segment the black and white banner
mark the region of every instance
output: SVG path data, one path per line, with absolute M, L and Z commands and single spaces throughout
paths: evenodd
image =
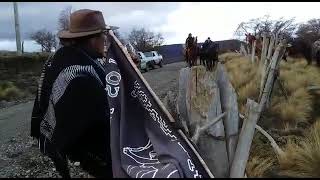
M 126 177 L 137 178 L 146 178 L 150 177 L 155 178 L 205 178 L 212 177 L 199 157 L 195 152 L 193 146 L 177 130 L 172 128 L 170 122 L 169 118 L 162 106 L 158 102 L 152 90 L 148 89 L 148 86 L 142 76 L 136 70 L 131 61 L 127 56 L 115 36 L 111 32 L 111 45 L 108 51 L 105 67 L 106 71 L 106 91 L 108 95 L 110 110 L 111 148 L 112 156 L 113 176 L 116 178 Z

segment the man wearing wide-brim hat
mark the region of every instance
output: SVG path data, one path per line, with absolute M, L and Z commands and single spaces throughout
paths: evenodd
M 32 115 L 31 126 L 31 136 L 38 139 L 41 152 L 51 157 L 58 171 L 62 177 L 70 177 L 68 165 L 68 160 L 80 162 L 80 166 L 92 175 L 96 177 L 112 177 L 112 173 L 110 149 L 110 120 L 108 120 L 110 110 L 105 91 L 106 84 L 105 80 L 106 74 L 103 67 L 99 64 L 98 59 L 106 56 L 105 46 L 108 41 L 106 33 L 110 28 L 105 22 L 101 12 L 87 9 L 83 9 L 71 13 L 70 20 L 69 29 L 64 31 L 59 32 L 58 36 L 62 41 L 63 46 L 45 63 L 41 76 Z

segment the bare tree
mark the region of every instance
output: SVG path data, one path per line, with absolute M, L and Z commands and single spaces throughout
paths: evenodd
M 313 50 L 313 43 L 319 39 L 320 39 L 320 19 L 312 19 L 307 22 L 300 25 L 297 30 L 296 34 L 296 38 L 294 39 L 293 46 L 293 51 L 294 51 L 298 54 L 302 54 L 305 58 L 307 60 L 308 64 L 311 64 L 315 52 Z
M 31 39 L 35 41 L 40 45 L 41 45 L 42 52 L 51 52 L 51 51 L 54 47 L 56 50 L 57 46 L 57 42 L 56 37 L 53 33 L 46 30 L 47 29 L 44 29 L 40 30 L 31 34 Z
M 312 19 L 305 23 L 300 25 L 296 33 L 297 37 L 303 39 L 304 41 L 312 43 L 320 38 L 320 19 Z
M 295 18 L 287 19 L 281 18 L 277 20 L 271 20 L 269 15 L 265 15 L 265 16 L 258 18 L 252 19 L 247 22 L 241 22 L 238 27 L 234 33 L 234 34 L 238 39 L 242 40 L 245 38 L 245 34 L 251 33 L 251 34 L 255 36 L 257 35 L 261 35 L 263 31 L 264 32 L 278 34 L 279 36 L 283 36 L 287 38 L 292 36 L 297 26 L 298 25 L 294 23 Z
M 58 23 L 58 29 L 61 30 L 68 30 L 69 28 L 70 15 L 72 11 L 72 6 L 69 6 L 67 7 L 61 11 L 59 16 Z
M 126 45 L 125 39 L 121 36 L 120 32 L 116 29 L 114 30 L 113 31 L 113 32 L 115 35 L 123 45 Z
M 164 40 L 164 39 L 161 33 L 156 33 L 149 31 L 144 28 L 139 28 L 141 29 L 133 29 L 130 33 L 128 37 L 128 38 L 130 42 L 134 47 L 136 49 L 139 51 L 148 51 L 156 49 L 158 47 L 163 44 Z

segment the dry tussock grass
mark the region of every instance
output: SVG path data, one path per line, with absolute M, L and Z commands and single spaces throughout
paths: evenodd
M 283 70 L 285 71 L 281 71 L 280 76 L 281 81 L 284 82 L 284 86 L 288 93 L 292 93 L 301 87 L 303 87 L 305 88 L 315 83 L 317 79 L 317 78 L 312 77 L 313 75 L 317 73 L 310 74 L 312 73 L 304 73 L 298 74 L 296 71 L 292 70 Z
M 16 87 L 13 83 L 8 81 L 5 81 L 0 83 L 0 101 L 3 100 L 9 101 L 12 100 L 22 97 L 24 94 L 21 90 Z
M 305 60 L 301 58 L 289 58 L 287 62 L 281 62 L 280 67 L 280 75 L 279 79 L 283 84 L 285 91 L 288 96 L 288 100 L 285 100 L 283 93 L 278 87 L 279 87 L 276 82 L 273 94 L 269 111 L 275 119 L 279 119 L 280 123 L 284 126 L 296 127 L 297 123 L 303 121 L 307 121 L 312 110 L 312 97 L 306 89 L 308 86 L 315 85 L 320 85 L 320 69 L 314 66 L 308 66 Z M 246 100 L 248 98 L 258 100 L 260 84 L 260 73 L 258 73 L 258 65 L 251 63 L 248 57 L 240 56 L 233 53 L 229 53 L 223 56 L 227 59 L 225 65 L 229 74 L 230 80 L 238 95 L 239 108 L 241 113 L 244 113 Z M 232 57 L 234 59 L 228 59 Z
M 291 128 L 296 128 L 297 123 L 300 122 L 306 122 L 310 116 L 310 114 L 312 110 L 312 96 L 308 93 L 306 89 L 302 88 L 297 89 L 299 90 L 294 91 L 292 95 L 291 96 L 290 95 L 288 100 L 281 98 L 276 97 L 273 99 L 277 102 L 270 107 L 271 114 L 278 116 L 277 118 L 282 122 L 278 122 L 284 126 L 288 126 Z
M 240 53 L 228 52 L 229 53 L 225 53 L 219 56 L 219 59 L 221 59 L 221 62 L 224 63 L 225 63 L 236 58 L 238 58 L 242 56 Z
M 300 142 L 300 144 L 292 142 L 287 143 L 284 155 L 279 157 L 280 170 L 280 174 L 289 176 L 298 177 L 320 177 L 320 170 L 319 172 L 320 166 L 320 119 L 315 123 L 308 134 L 305 139 Z
M 296 136 L 290 136 L 281 138 L 282 148 L 285 152 L 283 156 L 277 158 L 268 141 L 258 133 L 255 134 L 250 153 L 250 158 L 247 164 L 246 170 L 249 177 L 261 177 L 265 176 L 267 171 L 276 165 L 280 167 L 280 175 L 298 177 L 320 177 L 320 143 L 320 117 L 309 133 L 304 139 Z M 288 62 L 281 62 L 280 69 L 280 79 L 283 85 L 288 98 L 287 100 L 276 82 L 272 97 L 271 104 L 267 112 L 267 118 L 262 121 L 267 121 L 272 118 L 272 122 L 279 121 L 279 125 L 285 130 L 297 127 L 298 122 L 306 122 L 316 118 L 311 116 L 314 109 L 315 96 L 309 92 L 306 88 L 312 85 L 316 85 L 320 86 L 320 68 L 313 66 L 308 66 L 305 60 L 301 58 L 288 58 Z M 233 59 L 227 59 L 233 55 L 228 53 L 225 65 L 229 74 L 230 80 L 235 89 L 238 94 L 239 109 L 241 113 L 245 113 L 245 108 L 246 98 L 257 99 L 259 95 L 260 79 L 260 75 L 258 72 L 258 65 L 251 63 L 248 57 L 238 56 L 233 56 Z M 266 128 L 275 127 L 275 124 L 269 123 Z
M 271 170 L 274 165 L 274 160 L 270 158 L 262 158 L 257 156 L 252 158 L 247 162 L 246 171 L 247 175 L 249 178 L 256 177 L 260 177 L 258 178 L 265 177 L 267 172 Z
M 229 74 L 229 76 L 231 83 L 235 89 L 238 94 L 238 99 L 240 111 L 242 113 L 244 113 L 246 101 L 247 97 L 252 99 L 257 100 L 257 99 L 259 95 L 259 90 L 258 92 L 260 75 L 257 69 L 255 68 L 256 64 L 252 64 L 247 57 L 240 56 L 236 56 L 235 58 L 226 62 L 226 68 Z
M 259 91 L 257 91 L 257 88 L 259 88 L 259 85 L 257 81 L 250 81 L 245 85 L 240 88 L 239 87 L 238 94 L 238 100 L 240 107 L 240 112 L 243 113 L 245 112 L 245 105 L 246 107 L 247 98 L 253 99 L 253 100 L 257 101 L 259 96 Z

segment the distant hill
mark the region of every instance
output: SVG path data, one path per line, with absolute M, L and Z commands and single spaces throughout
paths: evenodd
M 169 64 L 175 62 L 183 61 L 183 51 L 182 53 L 183 48 L 182 44 L 173 44 L 171 45 L 164 45 L 159 47 L 158 52 L 162 55 L 164 60 L 163 63 L 165 64 Z
M 183 52 L 183 45 L 185 44 L 172 44 L 170 45 L 165 45 L 161 46 L 158 48 L 158 52 L 163 56 L 164 62 L 162 63 L 167 64 L 168 64 L 176 62 L 184 61 Z M 225 53 L 223 52 L 231 51 L 240 50 L 241 41 L 232 39 L 233 40 L 214 41 L 219 44 L 220 49 L 220 53 Z M 16 55 L 15 54 L 17 53 L 14 51 L 4 51 L 0 50 L 0 56 Z M 26 52 L 23 54 L 39 54 L 37 53 L 26 53 Z M 200 46 L 204 43 L 198 43 L 198 46 Z
M 173 44 L 171 45 L 164 45 L 159 47 L 158 52 L 163 56 L 164 60 L 163 64 L 167 64 L 175 62 L 183 61 L 184 57 L 183 56 L 183 44 Z M 220 52 L 221 53 L 223 53 L 229 51 L 235 51 L 235 50 L 239 51 L 240 49 L 241 41 L 231 39 L 233 40 L 214 41 L 219 44 Z M 204 43 L 198 43 L 198 46 L 200 46 Z

